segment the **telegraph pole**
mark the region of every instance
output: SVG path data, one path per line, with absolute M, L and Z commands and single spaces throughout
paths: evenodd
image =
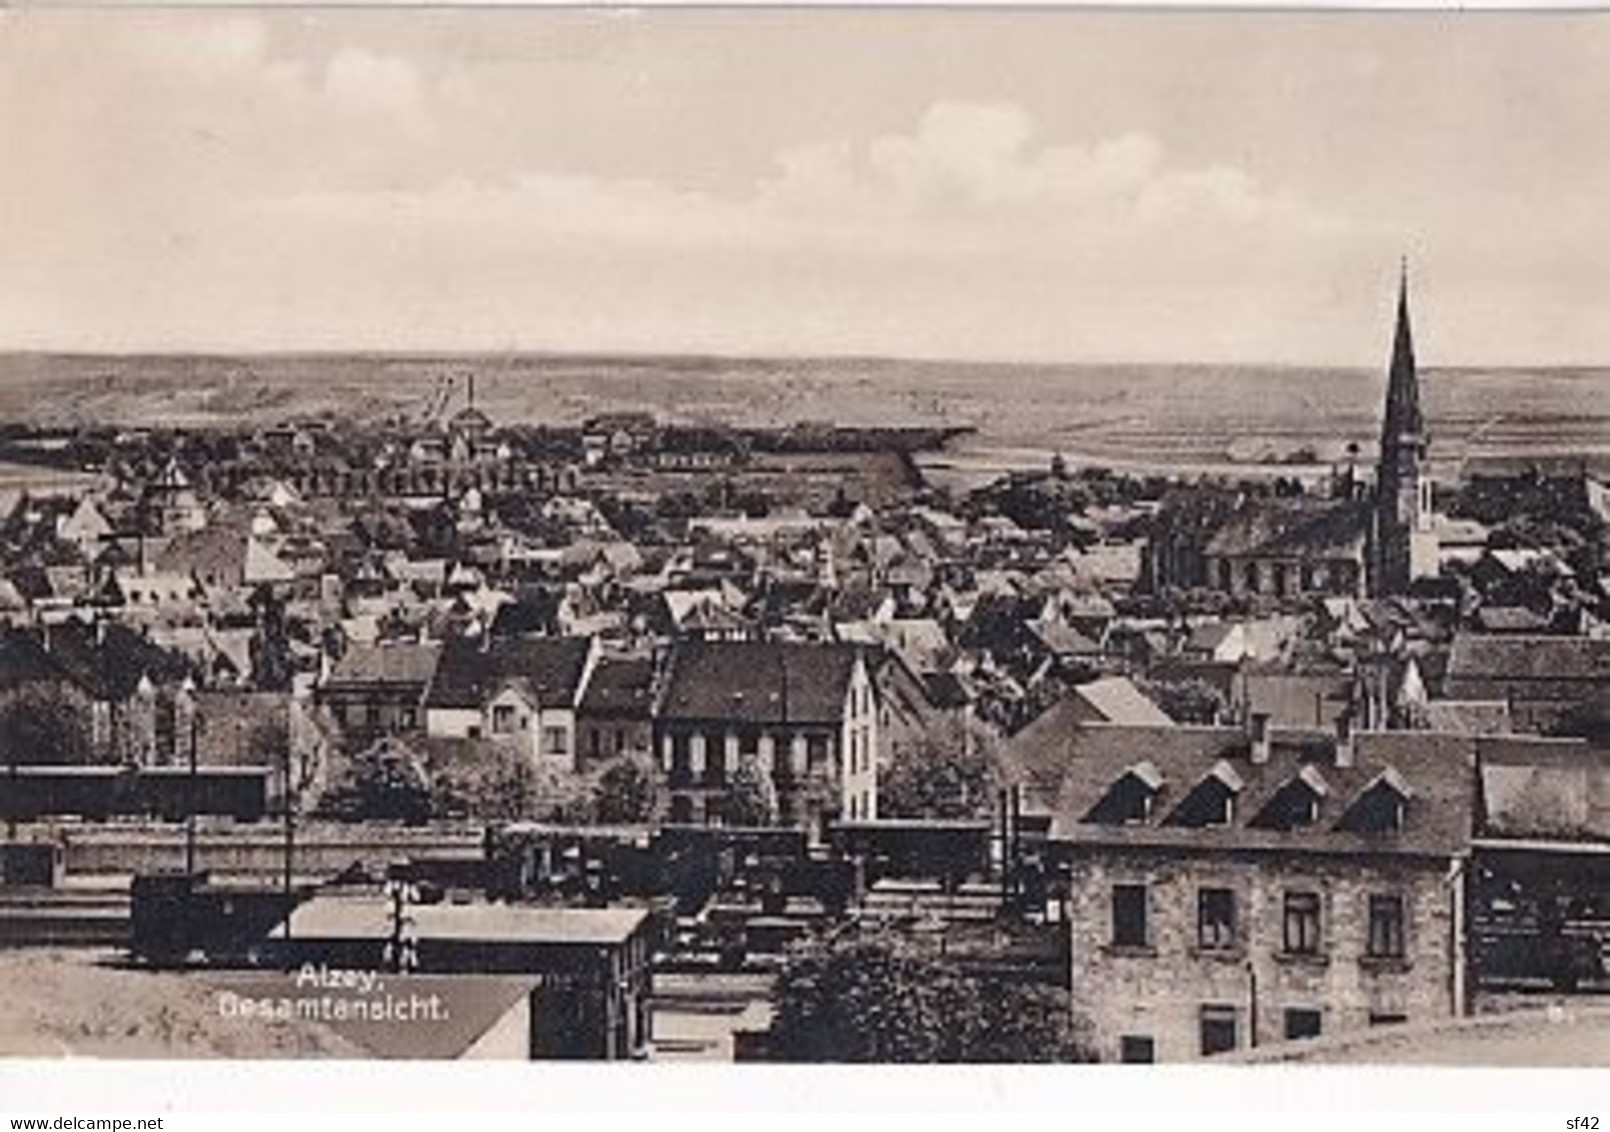
M 187 676 L 182 687 L 189 710 L 189 772 L 186 793 L 186 824 L 185 869 L 188 880 L 193 887 L 196 871 L 196 848 L 197 831 L 196 827 L 199 723 L 199 714 L 194 680 Z

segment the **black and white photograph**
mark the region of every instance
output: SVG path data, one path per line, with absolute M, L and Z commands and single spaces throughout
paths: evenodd
M 1610 13 L 923 7 L 175 7 L 0 8 L 0 1041 L 0 1061 L 629 1061 L 613 1087 L 678 1066 L 886 1065 L 1246 1067 L 1249 1082 L 1301 1067 L 1610 1068 Z

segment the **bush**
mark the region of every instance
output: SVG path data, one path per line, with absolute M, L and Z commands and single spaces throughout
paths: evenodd
M 807 1062 L 962 1063 L 1080 1062 L 1093 1060 L 1064 989 L 969 973 L 899 937 L 886 933 L 839 943 L 813 943 L 793 954 L 778 982 L 778 1010 L 772 1033 L 772 1047 L 779 1060 Z

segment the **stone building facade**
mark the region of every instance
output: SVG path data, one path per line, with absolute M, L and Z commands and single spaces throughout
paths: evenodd
M 1072 880 L 1072 960 L 1075 1010 L 1090 1022 L 1103 1061 L 1180 1061 L 1251 1046 L 1394 1023 L 1428 1020 L 1460 1013 L 1462 992 L 1459 921 L 1459 874 L 1447 858 L 1269 852 L 1241 855 L 1173 850 L 1117 849 L 1083 854 L 1075 862 Z M 1139 895 L 1138 935 L 1131 902 Z
M 1060 863 L 1066 883 L 1072 1005 L 1089 1024 L 1102 1061 L 1176 1061 L 1385 1024 L 1428 1021 L 1464 1012 L 1466 975 L 1461 924 L 1475 809 L 1475 769 L 1489 737 L 1416 731 L 1353 732 L 1344 718 L 1335 730 L 1277 729 L 1259 712 L 1243 727 L 1084 725 L 1054 733 L 1028 729 L 1005 750 L 1006 766 L 1025 792 L 1024 813 L 1049 812 L 1049 851 Z

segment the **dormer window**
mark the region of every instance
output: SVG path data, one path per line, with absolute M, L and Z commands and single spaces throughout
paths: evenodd
M 1413 797 L 1413 791 L 1405 779 L 1392 767 L 1387 767 L 1364 787 L 1339 823 L 1340 827 L 1357 833 L 1380 834 L 1401 832 L 1404 827 L 1408 805 Z
M 1148 760 L 1132 765 L 1113 783 L 1084 819 L 1088 822 L 1111 825 L 1128 824 L 1143 824 L 1151 820 L 1156 798 L 1164 784 L 1164 779 L 1153 763 Z
M 1236 800 L 1244 786 L 1242 778 L 1226 760 L 1220 760 L 1192 789 L 1166 819 L 1165 824 L 1186 826 L 1194 828 L 1231 824 L 1234 818 Z
M 1253 827 L 1285 831 L 1311 826 L 1317 823 L 1321 805 L 1330 792 L 1330 787 L 1319 770 L 1311 764 L 1306 764 L 1274 793 L 1250 823 Z

